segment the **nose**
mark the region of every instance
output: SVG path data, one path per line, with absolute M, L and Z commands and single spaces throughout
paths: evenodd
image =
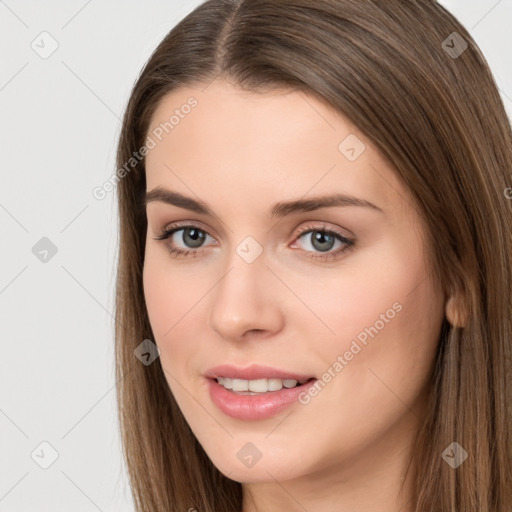
M 283 304 L 279 288 L 280 282 L 268 268 L 263 254 L 252 263 L 248 263 L 235 254 L 230 260 L 228 269 L 213 290 L 211 296 L 212 306 L 210 311 L 209 322 L 210 327 L 224 339 L 237 340 L 243 340 L 257 333 L 259 337 L 277 333 L 282 329 L 284 316 L 281 308 Z

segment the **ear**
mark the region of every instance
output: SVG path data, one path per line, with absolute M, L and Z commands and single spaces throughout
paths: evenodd
M 445 312 L 446 318 L 451 325 L 455 327 L 465 327 L 468 322 L 468 317 L 467 312 L 464 307 L 463 302 L 460 295 L 451 295 L 448 300 L 445 307 Z

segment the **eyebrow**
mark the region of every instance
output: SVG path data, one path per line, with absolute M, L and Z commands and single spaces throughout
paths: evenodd
M 313 197 L 309 199 L 302 199 L 276 203 L 270 208 L 269 213 L 271 218 L 280 217 L 284 217 L 294 213 L 303 212 L 307 212 L 323 208 L 330 207 L 356 206 L 370 208 L 381 213 L 384 213 L 381 208 L 367 200 L 344 194 L 332 194 L 330 195 Z M 152 202 L 160 202 L 192 211 L 199 214 L 214 216 L 213 212 L 206 203 L 160 187 L 158 187 L 146 193 L 144 200 L 145 207 Z

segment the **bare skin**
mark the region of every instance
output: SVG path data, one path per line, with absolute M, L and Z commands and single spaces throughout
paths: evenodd
M 161 187 L 207 203 L 214 215 L 207 215 L 155 200 L 147 204 L 148 227 L 144 271 L 144 288 L 151 325 L 169 385 L 189 425 L 215 466 L 228 477 L 242 483 L 244 494 L 243 512 L 314 511 L 409 512 L 410 489 L 408 480 L 399 494 L 406 459 L 414 445 L 414 436 L 423 419 L 425 396 L 446 308 L 439 284 L 432 281 L 424 239 L 424 228 L 407 189 L 372 144 L 341 115 L 309 94 L 286 90 L 259 94 L 244 92 L 220 79 L 211 84 L 177 90 L 167 96 L 155 112 L 148 135 L 193 96 L 198 104 L 146 155 L 147 191 Z M 265 420 L 249 421 L 228 417 L 211 401 L 204 372 L 223 362 L 244 367 L 256 363 L 315 376 L 325 384 L 317 394 Z M 274 203 L 334 194 L 352 195 L 378 207 L 346 205 L 292 213 L 282 218 L 270 218 L 269 211 Z M 235 250 L 250 235 L 263 252 L 250 264 Z M 262 453 L 260 461 L 248 468 L 236 455 L 248 441 Z M 163 230 L 179 221 L 181 229 L 166 240 L 156 240 Z M 341 234 L 318 242 L 313 235 L 326 229 Z M 367 332 L 367 340 L 352 357 L 346 354 Z M 205 236 L 202 246 L 190 245 L 197 230 Z M 339 146 L 350 135 L 365 143 L 352 153 L 356 139 Z M 169 253 L 170 247 L 191 252 L 187 257 Z M 328 252 L 336 257 L 322 260 Z

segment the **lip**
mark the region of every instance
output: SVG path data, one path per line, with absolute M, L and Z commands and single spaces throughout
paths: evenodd
M 234 365 L 225 364 L 214 367 L 208 370 L 205 374 L 206 378 L 213 379 L 220 377 L 235 378 L 239 379 L 250 380 L 277 378 L 282 380 L 287 379 L 293 379 L 299 381 L 314 378 L 313 375 L 300 374 L 278 369 L 268 366 L 254 364 L 244 368 L 232 366 Z
M 318 381 L 314 378 L 300 386 L 292 388 L 282 388 L 282 390 L 263 393 L 256 395 L 242 395 L 226 389 L 213 378 L 207 378 L 210 397 L 213 403 L 226 415 L 240 420 L 253 421 L 265 419 L 275 415 L 298 401 L 299 395 L 307 391 L 309 387 L 313 385 Z

